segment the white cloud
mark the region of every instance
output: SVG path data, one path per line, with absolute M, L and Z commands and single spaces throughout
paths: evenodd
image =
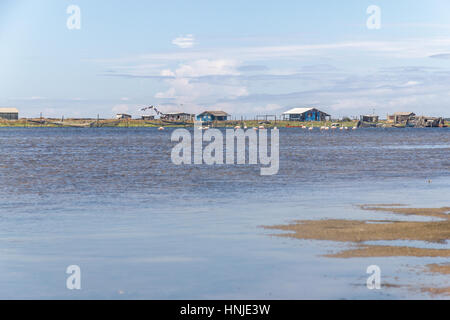
M 237 70 L 238 65 L 237 61 L 229 59 L 217 59 L 215 60 L 202 59 L 183 64 L 172 74 L 178 77 L 195 77 L 215 75 L 238 75 L 239 73 Z
M 8 99 L 10 100 L 25 101 L 36 101 L 47 100 L 47 98 L 46 97 L 36 96 L 32 96 L 30 97 L 13 98 Z
M 187 48 L 191 48 L 194 46 L 195 42 L 194 36 L 192 34 L 188 34 L 188 35 L 178 37 L 173 40 L 172 39 L 172 44 L 184 49 Z
M 290 106 L 319 105 L 333 112 L 367 112 L 375 108 L 392 112 L 400 108 L 414 111 L 432 109 L 436 113 L 448 115 L 447 106 L 450 102 L 445 85 L 450 78 L 450 71 L 443 66 L 436 67 L 437 61 L 429 58 L 449 58 L 450 39 L 439 38 L 411 39 L 391 41 L 355 41 L 314 44 L 299 44 L 212 48 L 141 55 L 122 62 L 126 65 L 117 70 L 125 76 L 140 76 L 164 80 L 167 87 L 162 89 L 159 82 L 154 94 L 160 104 L 172 107 L 183 105 L 182 109 L 194 112 L 207 108 L 218 108 L 236 114 L 275 113 Z M 175 39 L 173 44 L 187 48 L 195 38 L 186 36 Z M 250 68 L 245 66 L 268 66 Z
M 236 60 L 219 59 L 215 60 L 201 59 L 180 65 L 177 69 L 173 70 L 167 69 L 161 71 L 161 75 L 169 75 L 175 78 L 164 80 L 169 86 L 168 90 L 156 93 L 155 98 L 162 99 L 172 99 L 175 104 L 179 105 L 183 104 L 183 108 L 192 112 L 201 111 L 203 105 L 221 98 L 233 98 L 248 95 L 248 89 L 237 81 L 234 83 L 216 83 L 201 81 L 196 81 L 196 78 L 206 76 L 239 75 L 238 69 L 239 64 Z

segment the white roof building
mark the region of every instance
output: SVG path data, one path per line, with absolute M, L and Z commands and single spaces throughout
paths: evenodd
M 17 113 L 19 112 L 18 109 L 14 108 L 0 108 L 0 113 Z
M 307 107 L 309 108 L 294 108 L 287 111 L 283 113 L 283 116 L 285 120 L 296 121 L 325 121 L 327 117 L 331 117 L 330 115 L 325 112 L 321 111 L 316 108 L 312 107 Z

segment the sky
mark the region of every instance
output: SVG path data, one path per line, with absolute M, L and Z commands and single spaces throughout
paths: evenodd
M 178 111 L 197 113 L 207 110 L 224 110 L 236 118 L 267 114 L 279 115 L 290 108 L 315 106 L 329 113 L 335 118 L 376 112 L 381 116 L 398 111 L 411 111 L 421 115 L 450 117 L 450 0 L 413 1 L 409 0 L 342 0 L 217 1 L 213 0 L 174 1 L 64 0 L 0 0 L 0 107 L 17 107 L 21 117 L 37 117 L 41 113 L 47 117 L 96 117 L 109 118 L 122 111 L 139 117 L 142 106 L 155 105 L 165 112 Z M 375 5 L 379 11 L 367 10 Z

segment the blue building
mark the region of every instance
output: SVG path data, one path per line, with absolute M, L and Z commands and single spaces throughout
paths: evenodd
M 213 121 L 226 121 L 229 115 L 226 112 L 222 111 L 206 111 L 200 114 L 196 117 L 198 121 L 208 122 Z
M 284 120 L 295 121 L 324 121 L 331 120 L 331 116 L 328 114 L 315 108 L 294 108 L 283 113 L 283 118 Z

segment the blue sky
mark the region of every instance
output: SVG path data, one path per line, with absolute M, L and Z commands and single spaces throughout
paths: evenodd
M 0 5 L 0 107 L 18 107 L 21 116 L 31 117 L 43 112 L 44 116 L 110 117 L 120 111 L 139 116 L 139 106 L 153 104 L 166 111 L 185 110 L 195 113 L 205 110 L 224 110 L 237 117 L 259 114 L 279 114 L 290 107 L 317 106 L 335 116 L 354 116 L 374 110 L 381 115 L 396 111 L 412 111 L 421 114 L 450 117 L 450 1 L 443 0 L 419 1 L 371 1 L 357 0 L 335 1 L 165 1 L 71 0 L 1 0 Z M 68 30 L 66 23 L 70 15 L 66 11 L 69 5 L 77 5 L 81 11 L 81 30 Z M 370 15 L 366 11 L 371 4 L 381 8 L 381 29 L 367 29 L 366 22 Z

